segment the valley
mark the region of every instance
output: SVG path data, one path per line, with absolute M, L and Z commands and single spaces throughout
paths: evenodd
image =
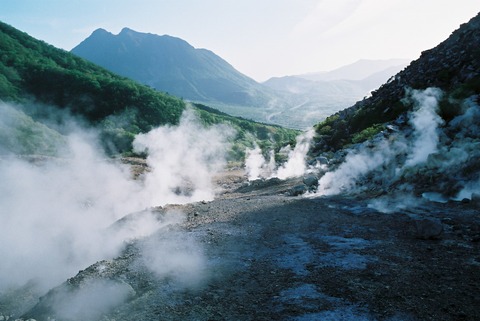
M 97 29 L 86 39 L 74 48 L 71 52 L 111 71 L 139 82 L 162 92 L 166 92 L 191 102 L 208 105 L 228 114 L 260 122 L 265 122 L 295 129 L 305 130 L 334 113 L 350 106 L 370 93 L 407 65 L 409 61 L 400 59 L 382 60 L 362 60 L 329 72 L 283 77 L 274 77 L 261 84 L 238 71 L 226 61 L 209 50 L 196 48 L 181 39 L 165 35 L 157 35 L 138 32 L 124 27 L 119 34 L 115 35 L 103 29 Z
M 153 67 L 130 64 L 131 52 L 142 57 L 136 64 L 152 61 L 166 79 L 133 80 L 116 74 L 92 62 L 38 40 L 6 24 L 0 23 L 0 227 L 0 320 L 30 321 L 231 320 L 359 320 L 363 321 L 478 320 L 480 316 L 480 163 L 480 13 L 435 47 L 427 50 L 408 65 L 376 61 L 368 74 L 351 71 L 373 61 L 361 60 L 348 67 L 352 79 L 344 79 L 345 69 L 269 80 L 269 87 L 248 78 L 211 51 L 195 48 L 179 38 L 141 33 L 125 27 L 117 36 L 99 28 L 81 44 L 106 63 L 121 62 L 130 72 L 155 71 Z M 370 94 L 356 99 L 357 89 L 368 90 L 380 72 L 399 69 Z M 156 86 L 163 83 L 183 92 L 175 96 Z M 156 56 L 138 49 L 143 42 L 155 48 Z M 157 59 L 174 48 L 174 59 Z M 284 127 L 312 128 L 304 132 Z

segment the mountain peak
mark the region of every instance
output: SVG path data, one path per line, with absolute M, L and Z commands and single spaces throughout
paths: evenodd
M 264 88 L 253 80 L 240 73 L 224 60 L 210 51 L 203 49 L 197 49 L 184 40 L 173 36 L 139 32 L 124 26 L 118 35 L 112 35 L 96 39 L 86 39 L 76 47 L 72 49 L 72 52 L 105 68 L 148 85 L 156 89 L 170 93 L 186 99 L 208 103 L 212 102 L 246 106 L 256 105 L 263 106 L 268 99 L 268 95 L 263 92 Z
M 98 36 L 112 35 L 111 33 L 106 30 L 102 28 L 97 28 L 99 29 L 94 30 L 91 35 L 91 37 Z
M 136 31 L 127 27 L 124 27 L 117 36 L 118 37 L 122 38 L 123 37 L 128 37 L 136 39 L 141 39 L 145 40 L 148 39 L 153 42 L 158 42 L 160 38 L 163 41 L 172 41 L 177 43 L 181 43 L 185 45 L 187 45 L 193 49 L 193 47 L 184 40 L 183 39 L 168 35 L 159 35 L 151 33 L 148 33 Z
M 127 32 L 136 32 L 136 31 L 127 27 L 126 27 L 122 28 L 122 29 L 120 33 Z
M 127 27 L 125 27 L 123 28 L 122 29 L 118 35 L 120 36 L 123 35 L 140 34 L 141 33 Z

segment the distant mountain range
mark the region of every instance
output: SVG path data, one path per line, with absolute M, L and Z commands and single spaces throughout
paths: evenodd
M 257 107 L 266 105 L 272 97 L 268 93 L 268 89 L 239 72 L 224 60 L 209 50 L 195 48 L 182 39 L 166 35 L 161 36 L 153 34 L 136 32 L 125 27 L 117 36 L 103 29 L 98 29 L 71 51 L 73 53 L 123 76 L 136 80 L 158 90 L 166 92 L 185 99 L 205 103 L 221 103 L 225 104 Z
M 288 127 L 304 129 L 314 124 L 335 112 L 351 105 L 368 94 L 372 90 L 378 87 L 407 64 L 407 60 L 390 60 L 380 61 L 364 60 L 329 72 L 277 78 L 273 78 L 262 84 L 257 82 L 233 68 L 230 64 L 209 50 L 195 48 L 182 39 L 165 35 L 161 36 L 153 34 L 136 32 L 125 27 L 117 36 L 103 29 L 97 29 L 91 35 L 72 50 L 73 53 L 118 74 L 135 80 L 161 91 L 192 101 L 207 104 L 227 113 L 259 121 L 274 123 Z
M 271 78 L 264 83 L 271 88 L 291 95 L 301 102 L 301 108 L 295 107 L 285 110 L 273 116 L 269 121 L 276 122 L 275 117 L 282 118 L 288 117 L 291 122 L 310 126 L 332 114 L 351 105 L 369 95 L 371 91 L 377 88 L 406 66 L 409 61 L 400 59 L 392 59 L 388 60 L 360 60 L 352 64 L 327 72 L 312 73 L 300 75 Z
M 348 80 L 354 80 L 361 81 L 377 73 L 382 74 L 386 73 L 390 74 L 388 77 L 392 75 L 389 70 L 392 69 L 397 69 L 397 72 L 405 67 L 411 61 L 407 59 L 394 59 L 378 60 L 362 59 L 351 64 L 340 67 L 331 71 L 321 72 L 316 72 L 299 75 L 297 76 L 306 79 L 316 81 Z
M 389 60 L 360 60 L 352 64 L 344 66 L 328 72 L 311 73 L 299 75 L 271 78 L 264 83 L 271 88 L 296 94 L 325 95 L 340 95 L 350 97 L 357 97 L 375 89 L 384 83 L 391 77 L 407 66 L 410 61 L 402 59 L 391 59 Z

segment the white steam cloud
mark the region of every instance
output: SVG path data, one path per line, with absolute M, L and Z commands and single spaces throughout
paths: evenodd
M 247 149 L 245 165 L 248 180 L 255 180 L 261 178 L 277 178 L 284 179 L 301 176 L 307 172 L 308 168 L 306 161 L 306 157 L 310 147 L 310 145 L 314 135 L 314 130 L 311 129 L 298 136 L 296 140 L 296 144 L 294 150 L 289 146 L 283 148 L 280 152 L 287 156 L 287 160 L 283 165 L 276 167 L 275 157 L 273 150 L 269 152 L 268 160 L 264 157 L 261 150 L 257 145 L 252 149 Z
M 386 185 L 406 169 L 426 161 L 430 155 L 438 151 L 439 135 L 438 126 L 443 122 L 437 114 L 438 102 L 443 93 L 437 88 L 430 88 L 423 91 L 412 90 L 409 94 L 408 99 L 413 99 L 415 111 L 410 114 L 409 121 L 414 131 L 408 139 L 402 133 L 394 134 L 388 138 L 377 139 L 373 142 L 374 146 L 363 146 L 359 149 L 351 151 L 346 157 L 345 161 L 334 171 L 326 173 L 319 181 L 317 195 L 331 195 L 354 189 L 358 181 L 374 170 L 380 170 L 381 174 L 377 178 L 377 183 Z M 406 161 L 402 161 L 402 155 L 406 155 Z
M 169 277 L 170 279 L 175 281 L 177 286 L 182 287 L 194 287 L 204 280 L 206 273 L 205 269 L 207 265 L 203 250 L 198 241 L 191 234 L 178 231 L 167 231 L 164 233 L 158 233 L 148 238 L 141 243 L 142 260 L 145 266 L 159 278 Z
M 442 92 L 436 88 L 429 88 L 424 91 L 414 91 L 411 93 L 411 97 L 419 109 L 415 111 L 410 119 L 410 123 L 414 129 L 414 138 L 412 149 L 409 155 L 405 166 L 412 166 L 426 161 L 428 156 L 436 152 L 439 141 L 438 126 L 443 124 L 441 117 L 437 114 L 438 110 L 438 102 L 442 96 Z
M 173 203 L 183 203 L 187 202 L 213 199 L 214 195 L 212 180 L 213 175 L 223 168 L 225 164 L 225 155 L 228 145 L 228 140 L 234 132 L 228 127 L 223 125 L 207 128 L 200 125 L 193 111 L 186 111 L 181 119 L 179 126 L 167 126 L 158 128 L 146 134 L 138 135 L 133 143 L 135 151 L 139 152 L 148 151 L 147 163 L 152 170 L 144 179 L 145 191 L 148 198 L 158 204 Z
M 394 150 L 403 147 L 403 144 L 393 143 L 394 147 L 387 141 L 381 141 L 374 150 L 365 149 L 358 152 L 353 152 L 347 155 L 345 162 L 340 165 L 335 171 L 329 172 L 320 178 L 316 195 L 334 195 L 343 191 L 347 191 L 353 189 L 358 179 L 369 172 L 382 166 L 391 161 L 395 154 Z M 388 172 L 383 174 L 387 176 Z
M 253 149 L 247 149 L 246 153 L 245 166 L 246 172 L 249 180 L 254 180 L 259 179 L 263 177 L 269 177 L 273 175 L 276 166 L 274 152 L 270 150 L 269 157 L 269 161 L 266 160 L 262 153 L 262 151 L 256 143 Z
M 135 291 L 127 284 L 119 281 L 107 280 L 89 280 L 79 288 L 72 291 L 68 291 L 62 288 L 60 293 L 57 292 L 55 296 L 55 302 L 53 302 L 53 311 L 57 319 L 64 320 L 96 320 L 106 312 L 118 305 L 126 301 L 129 297 L 134 295 Z
M 83 132 L 72 133 L 68 138 L 69 153 L 64 158 L 46 161 L 38 166 L 13 156 L 0 159 L 0 255 L 2 262 L 0 266 L 0 294 L 33 280 L 44 291 L 73 275 L 79 270 L 99 260 L 116 256 L 126 240 L 151 234 L 165 224 L 176 223 L 182 218 L 173 220 L 167 217 L 162 222 L 152 214 L 131 216 L 120 230 L 108 229 L 114 222 L 128 214 L 161 205 L 211 199 L 214 195 L 212 176 L 224 163 L 229 130 L 223 127 L 205 128 L 198 124 L 192 111 L 186 111 L 178 126 L 166 126 L 137 137 L 134 148 L 148 152 L 147 162 L 152 170 L 137 180 L 133 180 L 129 167 L 108 159 L 93 142 L 93 135 Z M 170 252 L 163 253 L 158 249 L 158 255 L 169 256 Z

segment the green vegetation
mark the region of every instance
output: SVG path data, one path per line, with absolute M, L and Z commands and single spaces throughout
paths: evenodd
M 47 140 L 54 136 L 41 134 L 32 128 L 36 128 L 42 132 L 49 128 L 39 123 L 42 119 L 51 117 L 52 108 L 46 106 L 53 106 L 83 119 L 88 125 L 100 129 L 102 141 L 109 153 L 127 153 L 131 151 L 131 144 L 136 134 L 147 131 L 165 124 L 177 124 L 186 106 L 184 101 L 112 73 L 81 58 L 40 41 L 8 25 L 0 23 L 0 100 L 14 102 L 18 112 L 15 116 L 22 125 L 17 130 L 22 130 L 21 139 L 15 139 L 15 143 L 9 144 L 5 149 L 20 153 L 54 153 L 56 149 L 44 147 L 33 150 L 34 146 L 49 146 L 48 141 L 43 144 L 37 140 Z M 258 140 L 260 145 L 283 145 L 294 142 L 294 137 L 298 132 L 229 116 L 206 106 L 197 105 L 196 108 L 203 122 L 207 125 L 222 123 L 229 123 L 237 132 L 232 157 L 241 157 L 246 146 L 252 146 L 254 140 Z M 3 135 L 6 135 L 14 129 L 4 127 Z M 24 110 L 20 110 L 20 105 L 29 106 Z M 23 144 L 25 148 L 15 147 L 16 144 Z
M 240 159 L 244 157 L 246 148 L 252 148 L 255 141 L 265 151 L 274 149 L 277 153 L 280 148 L 288 144 L 295 145 L 295 138 L 300 132 L 296 130 L 288 129 L 278 126 L 264 124 L 243 119 L 238 117 L 234 117 L 211 108 L 200 104 L 194 104 L 195 107 L 201 119 L 205 125 L 211 125 L 221 123 L 227 123 L 235 130 L 236 134 L 230 156 L 233 159 Z
M 376 124 L 374 125 L 354 134 L 352 138 L 352 143 L 357 144 L 357 143 L 361 143 L 370 139 L 380 132 L 385 128 L 382 124 Z
M 133 108 L 139 110 L 135 117 L 135 121 L 140 130 L 146 131 L 157 125 L 177 122 L 185 106 L 180 99 L 158 92 L 148 87 L 140 85 L 130 80 L 116 75 L 69 53 L 37 40 L 5 24 L 0 24 L 0 70 L 2 74 L 0 78 L 0 93 L 2 99 L 21 102 L 32 95 L 40 102 L 70 109 L 73 113 L 81 115 L 93 123 L 99 122 L 109 115 L 119 114 L 129 108 Z
M 393 121 L 413 108 L 413 105 L 411 101 L 404 99 L 404 96 L 392 97 L 373 96 L 373 98 L 357 103 L 356 108 L 351 108 L 329 117 L 324 121 L 315 126 L 317 137 L 323 141 L 325 149 L 337 150 L 345 147 L 353 143 L 358 143 L 367 140 L 383 129 L 383 124 Z M 458 85 L 449 90 L 444 90 L 445 93 L 439 103 L 439 114 L 442 118 L 446 122 L 463 113 L 462 101 L 466 98 L 480 93 L 480 77 L 476 76 L 464 83 Z M 427 89 L 424 85 L 419 89 Z

